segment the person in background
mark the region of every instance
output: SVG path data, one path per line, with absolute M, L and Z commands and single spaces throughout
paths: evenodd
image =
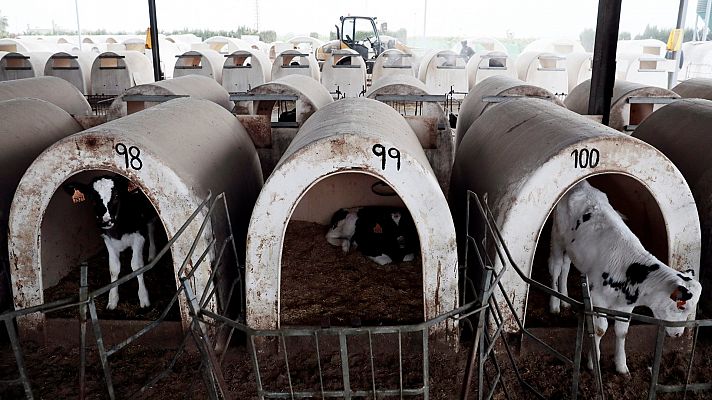
M 462 46 L 460 53 L 460 57 L 461 56 L 465 59 L 466 64 L 475 52 L 472 48 L 468 46 L 467 41 L 468 40 L 464 40 L 460 42 Z

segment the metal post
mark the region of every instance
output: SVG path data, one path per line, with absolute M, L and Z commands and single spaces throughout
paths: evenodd
M 680 43 L 682 43 L 684 39 L 684 27 L 686 14 L 687 12 L 688 0 L 680 0 L 676 28 L 680 30 Z M 669 74 L 668 89 L 670 89 L 675 86 L 677 82 L 677 78 L 680 67 L 680 60 L 682 49 L 676 52 L 673 46 L 673 57 L 675 64 L 673 70 L 671 74 Z
M 609 122 L 611 100 L 615 81 L 616 53 L 622 0 L 599 0 L 597 23 L 595 38 L 590 95 L 589 100 L 588 114 L 595 115 L 602 115 L 602 123 L 607 126 Z
M 163 74 L 160 65 L 159 44 L 157 22 L 156 13 L 155 0 L 148 0 L 149 9 L 150 27 L 150 34 L 152 57 L 153 63 L 154 77 L 155 81 L 163 80 Z
M 710 22 L 710 16 L 712 9 L 712 0 L 708 0 L 706 6 L 705 16 L 704 21 L 705 25 L 704 26 L 704 36 L 701 40 L 706 41 L 710 30 L 709 28 Z
M 77 26 L 77 30 L 79 50 L 82 51 L 82 42 L 80 26 L 79 17 L 78 4 L 78 0 L 75 0 L 75 10 Z
M 426 26 L 427 8 L 427 0 L 424 0 L 424 6 L 423 25 L 423 37 L 425 40 L 426 34 Z
M 85 373 L 86 369 L 86 339 L 87 317 L 87 306 L 84 302 L 87 300 L 88 290 L 88 262 L 82 262 L 80 269 L 80 283 L 79 298 L 81 303 L 79 307 L 80 335 L 80 371 L 79 375 L 80 393 L 80 399 L 85 399 L 86 397 Z

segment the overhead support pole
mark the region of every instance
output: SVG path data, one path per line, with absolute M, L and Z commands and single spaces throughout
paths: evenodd
M 677 84 L 677 79 L 680 67 L 680 60 L 682 56 L 682 49 L 677 50 L 676 43 L 673 43 L 672 55 L 675 63 L 673 70 L 669 75 L 668 89 L 670 89 Z M 680 0 L 676 29 L 679 33 L 679 43 L 681 44 L 684 40 L 684 35 L 685 19 L 687 12 L 688 0 Z
M 615 79 L 616 65 L 616 55 L 621 7 L 622 0 L 599 0 L 592 69 L 592 74 L 588 113 L 592 115 L 602 115 L 602 123 L 608 125 L 609 121 L 611 101 Z
M 159 44 L 157 22 L 156 13 L 155 0 L 148 0 L 149 9 L 150 27 L 150 34 L 152 57 L 153 63 L 154 77 L 155 81 L 163 80 L 163 74 L 160 65 Z

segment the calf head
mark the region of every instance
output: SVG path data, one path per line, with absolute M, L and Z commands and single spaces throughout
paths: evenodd
M 89 200 L 93 204 L 94 212 L 97 224 L 100 228 L 105 230 L 113 228 L 120 215 L 121 209 L 121 203 L 120 199 L 122 194 L 137 190 L 136 186 L 131 184 L 125 179 L 119 177 L 109 176 L 101 176 L 93 179 L 89 184 L 85 184 L 77 182 L 67 183 L 63 187 L 66 192 L 72 196 L 72 200 L 74 204 Z
M 688 320 L 695 311 L 701 292 L 701 285 L 698 281 L 694 279 L 694 273 L 691 269 L 684 273 L 677 273 L 676 279 L 664 285 L 660 295 L 651 307 L 654 317 L 662 320 L 675 321 L 683 321 Z M 684 327 L 667 327 L 666 331 L 669 336 L 680 337 L 684 331 Z

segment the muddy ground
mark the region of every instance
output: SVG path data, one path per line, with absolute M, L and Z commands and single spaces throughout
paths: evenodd
M 292 220 L 287 227 L 282 260 L 281 301 L 281 325 L 321 325 L 327 318 L 332 326 L 350 326 L 354 321 L 363 325 L 393 325 L 423 322 L 422 270 L 419 253 L 414 261 L 380 266 L 365 257 L 357 250 L 344 254 L 341 248 L 329 245 L 324 236 L 329 228 L 313 223 Z
M 343 256 L 341 249 L 329 246 L 324 239 L 325 228 L 312 224 L 292 223 L 288 228 L 283 257 L 282 292 L 282 324 L 288 326 L 329 324 L 333 326 L 402 324 L 422 322 L 422 274 L 419 256 L 415 262 L 379 267 L 356 252 Z M 337 337 L 323 335 L 319 342 L 318 356 L 313 338 L 285 338 L 286 352 L 270 341 L 258 342 L 259 375 L 265 389 L 288 392 L 290 380 L 294 390 L 320 391 L 319 368 L 325 390 L 343 389 L 342 366 Z M 149 399 L 181 398 L 204 399 L 207 395 L 200 371 L 200 357 L 194 348 L 180 356 L 172 373 L 144 392 L 137 392 L 143 385 L 167 366 L 176 350 L 133 345 L 109 358 L 118 398 Z M 367 336 L 348 337 L 350 383 L 353 390 L 372 390 L 374 382 L 377 389 L 398 389 L 402 378 L 403 388 L 421 388 L 423 379 L 421 350 L 422 337 L 418 334 L 404 334 L 401 338 L 402 363 L 398 356 L 398 335 L 373 336 L 373 368 Z M 27 368 L 36 397 L 45 399 L 78 398 L 79 349 L 23 343 Z M 447 347 L 430 349 L 430 399 L 458 399 L 472 341 L 462 341 L 457 354 Z M 571 369 L 554 359 L 539 355 L 527 355 L 516 361 L 523 378 L 547 398 L 561 399 L 570 398 Z M 630 377 L 615 374 L 610 354 L 604 354 L 602 361 L 604 388 L 609 399 L 645 399 L 650 381 L 651 354 L 629 354 Z M 137 305 L 135 280 L 122 290 L 119 310 L 113 312 L 99 311 L 104 319 L 142 319 L 155 317 L 161 303 L 172 296 L 172 273 L 167 265 L 153 277 L 147 273 L 146 280 L 154 304 L 149 310 L 140 310 Z M 221 369 L 229 392 L 234 399 L 255 399 L 257 390 L 256 376 L 250 351 L 239 336 L 228 350 Z M 712 331 L 700 332 L 699 345 L 693 363 L 690 382 L 712 382 Z M 547 297 L 534 294 L 531 298 L 527 322 L 528 326 L 570 326 L 576 321 L 572 315 L 553 317 L 545 312 Z M 535 397 L 520 387 L 503 347 L 499 345 L 497 354 L 507 394 L 499 387 L 493 398 L 531 399 Z M 690 354 L 674 351 L 663 358 L 660 382 L 666 384 L 681 383 L 685 378 Z M 89 351 L 86 391 L 87 399 L 108 399 L 97 353 L 92 347 Z M 99 254 L 90 264 L 90 287 L 97 287 L 109 279 L 105 255 Z M 0 379 L 10 379 L 16 376 L 13 353 L 6 342 L 0 345 Z M 78 277 L 78 271 L 44 294 L 52 299 L 76 293 Z M 583 366 L 579 398 L 595 399 L 595 382 L 591 373 Z M 23 389 L 0 384 L 0 399 L 23 398 Z M 495 366 L 488 361 L 485 388 L 491 381 Z M 688 396 L 687 399 L 712 399 L 712 392 Z M 577 274 L 572 273 L 571 294 L 578 298 L 576 286 Z M 516 358 L 519 340 L 513 337 L 511 344 Z M 682 395 L 659 395 L 663 399 L 679 399 Z M 476 379 L 471 383 L 472 397 L 477 391 Z M 546 282 L 547 276 L 537 271 L 535 276 Z M 76 317 L 76 311 L 69 311 L 65 317 Z M 285 355 L 289 363 L 289 375 L 285 362 Z

